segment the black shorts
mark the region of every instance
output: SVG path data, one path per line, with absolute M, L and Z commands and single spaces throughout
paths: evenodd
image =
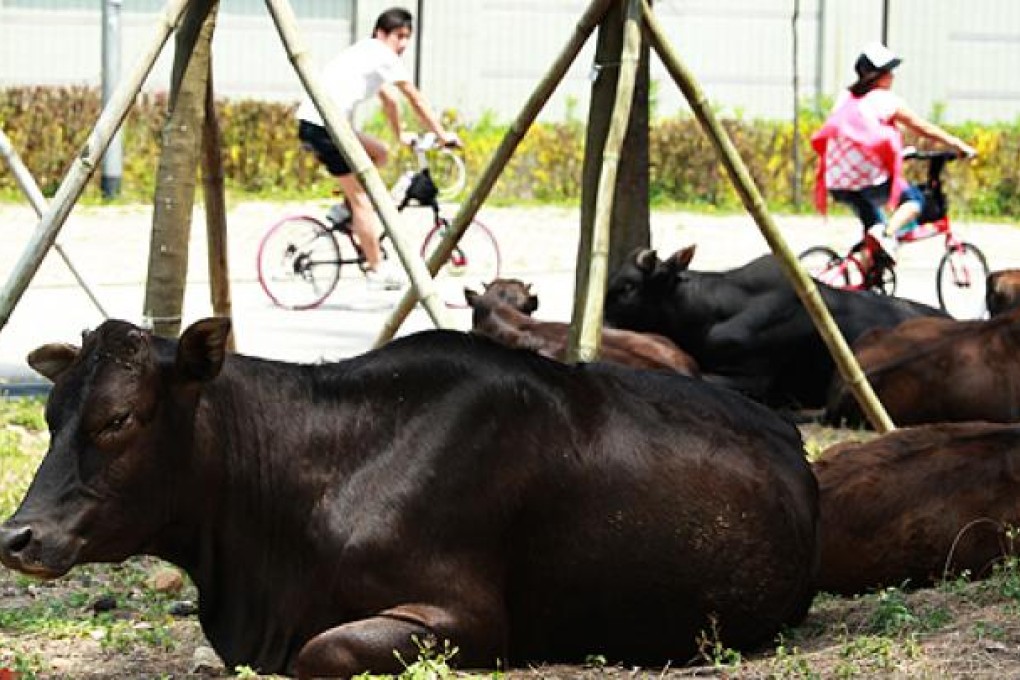
M 338 177 L 351 174 L 352 170 L 331 138 L 328 131 L 325 127 L 314 124 L 304 120 L 299 121 L 298 135 L 299 139 L 311 147 L 317 158 L 328 170 L 331 174 Z

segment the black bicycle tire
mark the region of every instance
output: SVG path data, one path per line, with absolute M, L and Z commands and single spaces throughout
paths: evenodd
M 975 245 L 969 242 L 961 242 L 957 247 L 965 253 L 969 252 L 975 255 L 981 267 L 980 276 L 975 276 L 974 281 L 980 288 L 979 292 L 973 296 L 978 302 L 978 307 L 984 304 L 987 280 L 990 271 L 985 254 Z M 940 309 L 955 318 L 959 318 L 950 310 L 946 300 L 947 296 L 943 289 L 943 274 L 954 253 L 954 248 L 948 248 L 940 260 L 936 273 L 936 288 Z
M 502 256 L 497 239 L 490 229 L 477 219 L 473 219 L 458 244 L 459 249 L 469 237 L 477 244 L 484 242 L 487 256 L 478 260 L 483 263 L 478 267 L 456 273 L 456 278 L 462 284 L 441 286 L 440 295 L 447 307 L 461 309 L 468 307 L 463 295 L 463 284 L 478 285 L 489 283 L 500 276 L 502 265 Z M 421 257 L 426 258 L 435 250 L 442 238 L 440 231 L 449 225 L 449 221 L 441 217 L 439 222 L 432 227 L 423 240 L 420 251 Z M 450 273 L 449 264 L 445 264 L 436 275 L 437 284 L 441 284 Z
M 264 292 L 274 304 L 282 308 L 294 310 L 305 310 L 317 307 L 335 290 L 340 278 L 341 257 L 340 248 L 335 235 L 325 224 L 315 217 L 308 215 L 290 215 L 279 220 L 268 229 L 260 241 L 257 257 L 256 266 L 259 282 Z M 328 273 L 325 281 L 327 286 L 318 288 L 308 282 L 308 290 L 312 291 L 308 297 L 300 296 L 301 301 L 288 300 L 282 293 L 283 279 L 278 283 L 271 283 L 279 273 L 271 272 L 268 258 L 272 256 L 281 257 L 278 246 L 272 246 L 276 253 L 270 253 L 270 242 L 281 234 L 284 228 L 292 225 L 303 225 L 310 228 L 314 239 L 321 239 L 334 258 L 331 265 L 328 260 L 319 264 Z M 289 283 L 301 283 L 292 276 Z M 295 289 L 303 290 L 299 284 Z

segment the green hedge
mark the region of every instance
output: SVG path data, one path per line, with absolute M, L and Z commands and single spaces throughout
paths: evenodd
M 299 149 L 292 105 L 244 100 L 218 102 L 226 177 L 230 192 L 261 197 L 321 197 L 330 195 L 333 183 L 310 154 Z M 52 195 L 99 115 L 99 92 L 92 87 L 42 88 L 27 87 L 0 90 L 0 124 L 47 195 Z M 650 129 L 651 191 L 653 202 L 726 209 L 739 208 L 739 201 L 703 132 L 691 116 L 655 120 Z M 764 195 L 775 210 L 791 210 L 799 196 L 801 209 L 810 210 L 815 162 L 807 137 L 821 122 L 817 115 L 805 110 L 796 138 L 790 121 L 727 119 L 723 122 Z M 530 202 L 573 202 L 579 197 L 584 135 L 583 122 L 574 119 L 559 123 L 540 123 L 529 131 L 496 186 L 491 200 L 501 203 Z M 949 189 L 959 211 L 990 217 L 1020 216 L 1020 119 L 1011 124 L 967 124 L 948 127 L 979 149 L 979 160 L 951 168 Z M 151 200 L 166 102 L 165 96 L 141 95 L 129 115 L 124 130 L 124 199 Z M 476 178 L 504 135 L 507 127 L 488 116 L 457 128 L 466 143 L 465 156 L 471 176 Z M 16 192 L 14 181 L 6 167 L 0 164 L 0 193 Z M 98 171 L 87 189 L 88 198 L 99 199 Z M 796 139 L 802 161 L 800 173 L 795 176 L 793 147 Z M 383 171 L 391 181 L 401 165 L 397 162 Z M 372 120 L 369 127 L 386 135 L 382 120 Z

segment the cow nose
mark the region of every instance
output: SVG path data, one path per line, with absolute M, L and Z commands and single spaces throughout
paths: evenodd
M 7 555 L 13 556 L 20 552 L 29 545 L 32 537 L 32 531 L 30 527 L 26 526 L 8 528 L 0 526 L 0 552 Z

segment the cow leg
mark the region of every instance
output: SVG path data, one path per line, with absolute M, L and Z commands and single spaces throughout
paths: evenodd
M 446 639 L 460 650 L 455 661 L 484 665 L 505 662 L 505 628 L 495 615 L 462 616 L 443 608 L 425 605 L 405 605 L 382 612 L 374 617 L 351 622 L 324 631 L 307 642 L 298 654 L 295 671 L 300 680 L 312 678 L 346 678 L 367 671 L 377 674 L 397 674 L 404 669 L 400 659 L 409 664 L 417 660 L 420 649 L 413 638 L 423 642 L 431 637 L 441 646 Z

